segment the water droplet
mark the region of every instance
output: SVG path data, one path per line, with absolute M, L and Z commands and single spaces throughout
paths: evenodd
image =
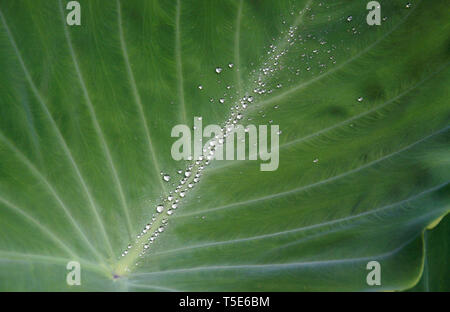
M 176 209 L 177 208 L 177 204 L 175 203 L 174 203 L 171 205 L 172 209 Z
M 164 174 L 163 176 L 163 180 L 167 182 L 170 180 L 170 176 L 168 174 Z
M 202 87 L 204 86 L 200 85 L 199 84 L 198 89 L 202 90 L 204 88 Z
M 247 100 L 249 101 L 247 102 L 251 102 L 249 103 L 253 102 L 254 99 L 253 96 L 249 96 Z
M 347 19 L 348 22 L 352 21 L 353 17 L 352 16 L 348 16 Z
M 172 215 L 173 214 L 173 210 L 169 209 L 167 212 L 168 215 Z
M 184 173 L 185 177 L 190 177 L 191 175 L 191 171 L 187 171 Z
M 319 159 L 317 158 L 316 157 L 313 161 L 313 163 L 318 163 Z
M 216 73 L 219 74 L 222 72 L 222 68 L 221 67 L 217 67 L 215 70 Z
M 229 63 L 228 66 L 229 68 L 233 68 L 234 66 L 234 64 L 233 63 Z
M 156 207 L 156 211 L 159 213 L 160 213 L 164 210 L 164 206 L 163 205 L 159 205 Z
M 408 2 L 405 6 L 405 7 L 409 9 L 410 8 L 412 7 L 412 4 Z
M 362 102 L 363 101 L 363 97 L 359 97 L 357 100 L 358 102 Z
M 158 229 L 158 232 L 162 233 L 164 231 L 164 227 L 162 226 L 161 225 Z
M 277 133 L 277 135 L 280 135 L 282 132 L 280 129 Z
M 236 117 L 238 120 L 242 119 L 243 115 L 240 113 L 238 113 Z
M 185 196 L 185 192 L 181 191 L 183 192 L 180 192 L 179 196 L 180 194 L 180 197 L 184 198 L 183 197 Z
M 223 104 L 225 101 L 225 99 L 224 98 L 220 98 L 219 101 L 219 102 Z

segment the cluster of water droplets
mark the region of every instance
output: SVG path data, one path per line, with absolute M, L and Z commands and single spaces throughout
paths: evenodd
M 168 220 L 176 211 L 180 203 L 199 182 L 205 169 L 214 158 L 216 151 L 224 145 L 226 137 L 233 134 L 235 127 L 244 117 L 246 110 L 258 101 L 260 97 L 270 94 L 275 90 L 283 88 L 283 83 L 276 79 L 277 72 L 286 69 L 298 76 L 302 70 L 310 72 L 313 58 L 320 53 L 326 53 L 330 56 L 326 58 L 335 65 L 336 61 L 331 53 L 337 48 L 316 35 L 299 33 L 297 25 L 293 25 L 283 32 L 277 43 L 277 39 L 272 38 L 273 43 L 269 45 L 265 60 L 261 62 L 262 66 L 251 71 L 254 87 L 236 100 L 231 101 L 230 114 L 221 127 L 221 133 L 215 136 L 203 149 L 203 154 L 196 159 L 189 158 L 190 164 L 183 170 L 176 171 L 180 176 L 174 184 L 175 189 L 160 199 L 160 203 L 153 207 L 154 211 L 150 221 L 138 234 L 134 243 L 129 245 L 122 253 L 122 257 L 127 256 L 135 246 L 141 258 L 150 250 L 155 241 L 168 226 Z M 312 40 L 315 41 L 317 47 L 300 54 L 302 60 L 303 68 L 298 68 L 284 64 L 282 58 L 288 53 L 290 48 L 297 42 L 300 47 Z M 227 66 L 222 67 L 218 66 L 213 69 L 217 75 L 222 75 L 225 70 L 233 70 L 235 66 L 230 62 Z M 176 179 L 166 173 L 161 173 L 162 180 L 167 183 Z M 226 93 L 217 100 L 221 105 L 226 103 Z M 321 70 L 327 66 L 320 60 L 318 66 Z M 348 15 L 345 20 L 350 23 L 354 18 Z M 298 13 L 305 14 L 311 9 L 306 8 Z M 196 87 L 202 92 L 205 88 L 201 84 Z M 319 158 L 314 158 L 313 163 L 318 164 Z M 262 117 L 267 116 L 263 111 L 259 111 Z M 364 97 L 358 97 L 357 101 L 362 102 Z M 225 90 L 231 90 L 231 86 L 227 85 Z M 310 13 L 310 18 L 314 20 L 314 15 Z M 279 105 L 275 105 L 272 109 L 278 109 Z M 214 98 L 210 98 L 210 102 L 215 102 Z M 273 123 L 273 119 L 267 122 Z M 412 5 L 408 4 L 407 9 Z M 280 135 L 281 131 L 276 134 Z
M 180 202 L 186 195 L 200 180 L 200 178 L 205 167 L 210 162 L 209 157 L 200 156 L 195 162 L 191 164 L 184 170 L 178 170 L 177 173 L 181 176 L 174 191 L 169 192 L 167 196 L 162 197 L 159 204 L 154 207 L 154 212 L 149 223 L 147 223 L 137 236 L 134 243 L 127 246 L 126 250 L 124 250 L 121 256 L 124 257 L 128 255 L 133 246 L 141 247 L 138 255 L 141 259 L 147 251 L 150 250 L 152 245 L 159 236 L 166 228 L 168 224 L 168 217 L 174 214 Z M 166 173 L 161 173 L 162 180 L 166 182 L 171 181 L 172 177 Z

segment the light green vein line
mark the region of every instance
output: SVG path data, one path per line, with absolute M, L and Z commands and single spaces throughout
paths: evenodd
M 32 173 L 43 183 L 50 193 L 55 199 L 66 215 L 70 222 L 78 232 L 80 236 L 83 240 L 88 246 L 100 262 L 104 262 L 104 259 L 94 247 L 89 240 L 86 235 L 83 231 L 78 223 L 74 218 L 66 205 L 62 200 L 56 191 L 53 186 L 46 178 L 31 162 L 15 145 L 0 132 L 0 139 L 17 155 L 18 159 L 26 165 Z
M 87 197 L 91 208 L 95 215 L 98 215 L 97 209 L 89 190 L 85 181 L 65 140 L 48 108 L 46 103 L 40 94 L 23 60 L 19 50 L 13 37 L 10 31 L 3 14 L 0 9 L 0 17 L 6 30 L 9 39 L 12 45 L 27 80 L 28 81 L 33 92 L 41 106 L 52 127 L 56 134 L 59 143 L 62 147 L 68 158 Z
M 128 77 L 132 88 L 134 98 L 140 114 L 140 118 L 144 128 L 149 150 L 156 173 L 156 176 L 164 193 L 167 194 L 167 190 L 165 185 L 159 175 L 161 171 L 154 148 L 152 142 L 147 120 L 145 116 L 143 107 L 140 95 L 136 84 L 134 75 L 130 64 L 129 59 L 126 43 L 124 36 L 122 24 L 122 20 L 121 5 L 119 0 L 117 0 L 119 33 L 121 47 L 127 70 Z
M 133 231 L 130 219 L 128 205 L 127 205 L 122 186 L 116 169 L 114 165 L 110 151 L 105 139 L 101 128 L 99 124 L 97 116 L 91 100 L 84 80 L 82 74 L 72 43 L 69 31 L 65 22 L 62 1 L 59 1 L 65 36 L 66 37 L 70 52 L 76 71 L 88 108 L 95 130 L 100 141 L 102 149 L 107 159 L 108 164 L 112 173 L 115 186 L 118 192 L 122 207 L 126 218 L 127 230 L 129 235 L 129 239 L 131 240 Z M 96 212 L 96 217 L 100 225 L 101 230 L 106 242 L 111 255 L 113 254 L 112 247 L 103 222 L 97 211 Z
M 10 208 L 11 210 L 20 215 L 36 226 L 39 229 L 59 246 L 63 249 L 72 257 L 76 259 L 80 259 L 80 257 L 68 246 L 64 242 L 59 239 L 57 235 L 56 235 L 43 225 L 36 219 L 21 208 L 15 204 L 1 197 L 0 198 L 0 202 L 4 204 L 5 206 Z
M 157 255 L 169 253 L 174 253 L 187 250 L 200 248 L 204 248 L 244 242 L 275 237 L 286 235 L 319 228 L 330 225 L 338 224 L 374 214 L 394 208 L 405 204 L 415 200 L 442 188 L 448 185 L 450 182 L 445 182 L 402 200 L 395 203 L 393 203 L 368 211 L 346 217 L 335 219 L 328 221 L 311 225 L 296 228 L 283 231 L 248 237 L 225 241 L 206 243 L 194 245 L 153 253 L 152 255 Z
M 392 157 L 401 153 L 427 140 L 450 129 L 450 125 L 446 127 L 437 131 L 406 146 L 396 151 L 369 162 L 362 166 L 356 168 L 320 181 L 283 192 L 268 195 L 257 198 L 244 201 L 222 206 L 184 214 L 173 216 L 173 218 L 178 218 L 207 213 L 215 211 L 248 204 L 252 204 L 259 201 L 268 200 L 285 196 L 310 189 L 333 181 L 338 180 L 347 176 L 363 170 Z
M 50 263 L 61 264 L 66 264 L 70 261 L 75 260 L 73 259 L 65 258 L 47 255 L 24 253 L 11 252 L 9 251 L 0 250 L 0 261 L 17 262 L 41 262 L 46 264 Z M 91 269 L 102 273 L 106 273 L 104 268 L 95 263 L 82 259 L 78 259 L 81 263 L 83 268 L 91 268 Z
M 175 48 L 176 66 L 178 85 L 178 92 L 181 111 L 181 115 L 182 119 L 185 124 L 187 123 L 186 109 L 185 105 L 184 92 L 183 67 L 182 69 L 181 45 L 180 22 L 181 8 L 181 4 L 180 0 L 177 0 L 176 10 L 175 33 Z
M 345 264 L 370 260 L 387 258 L 396 254 L 418 237 L 415 234 L 412 238 L 403 243 L 398 247 L 388 252 L 382 254 L 365 257 L 361 257 L 337 259 L 315 261 L 283 263 L 257 264 L 227 265 L 208 266 L 176 269 L 167 270 L 143 273 L 130 274 L 131 277 L 152 276 L 171 273 L 185 273 L 203 271 L 226 270 L 255 270 L 262 269 L 260 270 L 273 269 L 293 269 L 307 266 L 310 267 Z

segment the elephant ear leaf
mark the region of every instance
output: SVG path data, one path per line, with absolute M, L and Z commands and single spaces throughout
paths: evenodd
M 449 212 L 449 102 L 448 4 L 445 0 L 425 1 L 382 0 L 370 7 L 359 1 L 332 0 L 258 1 L 239 0 L 215 2 L 204 0 L 150 1 L 51 0 L 0 1 L 0 291 L 113 291 L 257 291 L 408 290 L 424 277 L 418 288 L 449 290 L 448 285 L 435 275 L 449 277 L 441 265 L 445 255 L 437 246 L 446 240 L 446 221 L 423 239 L 424 230 Z M 220 125 L 222 134 L 234 123 L 247 128 L 242 142 L 247 160 L 183 159 L 173 156 L 176 129 L 184 129 L 193 138 L 205 133 L 208 125 Z M 265 125 L 270 153 L 262 154 Z M 217 154 L 218 137 L 206 150 Z M 377 273 L 369 263 L 379 265 Z

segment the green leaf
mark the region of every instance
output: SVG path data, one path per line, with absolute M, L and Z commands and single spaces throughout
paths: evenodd
M 420 282 L 409 291 L 435 291 L 433 292 L 442 291 L 448 291 L 450 288 L 448 276 L 450 276 L 448 262 L 450 250 L 449 246 L 450 228 L 450 219 L 448 215 L 442 220 L 436 226 L 425 232 L 424 237 L 424 243 L 425 255 L 423 273 Z
M 449 126 L 449 11 L 447 1 L 380 1 L 382 18 L 380 26 L 368 26 L 366 3 L 359 1 L 211 1 L 207 0 L 147 1 L 119 1 L 81 0 L 81 26 L 66 24 L 67 1 L 9 0 L 0 4 L 0 291 L 35 290 L 226 291 L 401 290 L 413 287 L 421 277 L 424 261 L 422 233 L 426 227 L 449 212 L 450 173 Z M 165 215 L 171 204 L 161 199 L 174 191 L 181 177 L 177 172 L 191 166 L 194 174 L 200 167 L 191 161 L 175 161 L 171 155 L 171 129 L 178 124 L 194 125 L 194 117 L 202 117 L 202 124 L 224 124 L 246 93 L 255 98 L 243 112 L 242 125 L 280 125 L 279 167 L 274 171 L 261 171 L 260 164 L 268 161 L 212 161 L 201 173 L 200 182 L 181 199 L 173 216 Z M 69 286 L 66 282 L 68 261 L 81 262 L 81 286 Z M 381 286 L 369 286 L 366 281 L 370 260 L 381 264 Z M 161 226 L 165 217 L 169 223 L 142 257 L 145 241 Z M 156 218 L 146 233 L 141 232 L 156 213 Z M 157 215 L 155 207 L 162 203 L 166 212 Z M 441 284 L 429 285 L 429 289 L 442 289 Z M 439 257 L 436 250 L 425 259 Z M 164 182 L 161 172 L 172 178 Z

